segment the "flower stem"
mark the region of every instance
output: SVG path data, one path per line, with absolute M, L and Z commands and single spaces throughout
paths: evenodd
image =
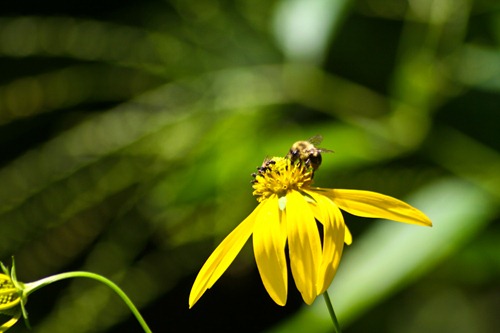
M 323 294 L 325 302 L 327 306 L 330 316 L 332 319 L 334 326 L 334 332 L 337 333 L 341 333 L 341 331 L 339 323 L 335 313 L 329 296 L 326 290 Z
M 143 330 L 147 333 L 152 333 L 151 329 L 150 329 L 142 316 L 136 307 L 130 299 L 115 283 L 108 279 L 100 275 L 93 273 L 81 271 L 77 271 L 73 272 L 70 272 L 58 274 L 30 283 L 25 283 L 25 290 L 26 296 L 39 289 L 45 286 L 54 282 L 66 279 L 80 277 L 93 279 L 98 281 L 104 284 L 109 287 L 118 294 L 128 307 L 136 318 Z

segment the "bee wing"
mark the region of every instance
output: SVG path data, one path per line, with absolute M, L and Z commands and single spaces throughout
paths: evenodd
M 308 139 L 307 141 L 311 143 L 316 146 L 317 145 L 318 145 L 322 142 L 323 138 L 321 135 L 318 134 Z
M 263 167 L 267 164 L 266 163 L 270 161 L 272 159 L 268 156 L 266 156 L 263 161 L 262 163 L 262 167 Z
M 319 152 L 324 153 L 331 153 L 335 152 L 333 150 L 317 147 L 317 145 L 318 145 L 322 142 L 323 138 L 320 134 L 316 135 L 307 140 L 309 142 L 313 144 Z

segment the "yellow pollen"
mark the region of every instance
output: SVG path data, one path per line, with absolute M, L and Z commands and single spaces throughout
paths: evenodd
M 15 286 L 12 282 L 9 276 L 0 273 L 0 311 L 12 308 L 18 305 L 21 300 L 19 296 L 18 291 Z
M 312 171 L 302 163 L 292 163 L 290 159 L 279 157 L 273 157 L 270 161 L 275 163 L 270 163 L 257 174 L 253 186 L 253 195 L 256 196 L 258 201 L 260 202 L 275 194 L 279 197 L 286 195 L 288 191 L 297 190 L 310 185 L 312 181 Z

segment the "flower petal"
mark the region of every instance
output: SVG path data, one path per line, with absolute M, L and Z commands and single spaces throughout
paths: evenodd
M 283 234 L 281 224 L 282 216 L 283 212 L 279 209 L 277 196 L 274 195 L 262 203 L 262 207 L 257 215 L 253 235 L 253 242 L 255 258 L 260 275 L 267 292 L 278 305 L 284 306 L 287 299 L 287 292 L 288 284 L 286 260 L 285 254 L 286 234 Z
M 322 260 L 319 273 L 317 285 L 317 295 L 321 294 L 326 291 L 333 279 L 339 265 L 343 249 L 346 229 L 342 214 L 339 209 L 329 198 L 311 191 L 305 191 L 317 202 L 314 204 L 320 211 L 320 216 L 316 216 L 323 223 L 323 251 Z
M 322 220 L 324 220 L 321 210 L 318 205 L 315 205 L 316 201 L 312 199 L 312 195 L 311 195 L 310 191 L 305 191 L 311 198 L 306 197 L 306 201 L 308 201 L 315 217 L 319 222 L 323 224 Z M 344 234 L 344 243 L 347 245 L 351 245 L 352 241 L 352 236 L 345 222 L 344 225 L 345 229 Z M 318 194 L 323 195 L 324 195 L 324 191 L 318 191 Z M 316 189 L 312 189 L 313 191 Z
M 344 243 L 347 245 L 351 245 L 352 243 L 352 235 L 349 230 L 346 224 L 345 226 L 345 230 Z
M 206 290 L 212 287 L 233 261 L 252 233 L 257 216 L 262 206 L 262 203 L 257 206 L 258 207 L 223 240 L 206 261 L 197 276 L 191 290 L 189 300 L 189 306 L 190 308 L 196 303 Z
M 299 192 L 295 191 L 291 191 L 287 196 L 287 204 L 285 212 L 287 224 L 287 229 L 291 269 L 295 283 L 305 302 L 310 305 L 317 296 L 317 291 L 316 284 L 322 256 L 321 244 L 318 230 L 315 219 L 309 204 Z
M 0 326 L 0 332 L 5 332 L 15 324 L 16 324 L 19 319 L 20 319 L 22 312 L 20 308 L 18 308 L 13 314 L 11 318 Z M 7 313 L 2 313 L 5 314 Z
M 342 209 L 354 215 L 373 218 L 383 218 L 401 222 L 426 226 L 432 226 L 432 223 L 428 217 L 419 210 L 404 202 L 389 196 L 374 192 L 357 190 L 333 189 L 327 189 L 315 188 L 314 190 L 327 196 L 331 199 Z

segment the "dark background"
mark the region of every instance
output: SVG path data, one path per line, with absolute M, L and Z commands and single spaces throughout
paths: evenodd
M 221 0 L 129 1 L 3 1 L 0 5 L 0 257 L 6 265 L 14 255 L 19 279 L 27 283 L 63 271 L 82 270 L 97 272 L 117 282 L 136 303 L 154 332 L 303 332 L 326 332 L 332 330 L 320 298 L 312 308 L 304 305 L 291 280 L 287 306 L 277 307 L 265 292 L 256 269 L 250 242 L 214 287 L 189 311 L 188 294 L 198 271 L 215 246 L 257 206 L 250 185 L 250 175 L 266 156 L 284 156 L 293 142 L 322 133 L 324 147 L 336 151 L 323 157 L 323 164 L 314 181 L 320 187 L 369 189 L 410 201 L 430 216 L 435 226 L 422 232 L 416 227 L 372 221 L 344 214 L 355 241 L 347 248 L 331 293 L 344 332 L 494 332 L 498 324 L 500 261 L 498 214 L 500 195 L 500 5 L 495 1 L 436 0 L 284 1 Z M 118 297 L 91 280 L 70 280 L 45 287 L 30 296 L 27 306 L 34 332 L 140 332 L 140 328 Z M 11 332 L 29 331 L 18 322 Z M 396 237 L 409 237 L 398 246 Z M 364 286 L 367 291 L 353 297 Z

